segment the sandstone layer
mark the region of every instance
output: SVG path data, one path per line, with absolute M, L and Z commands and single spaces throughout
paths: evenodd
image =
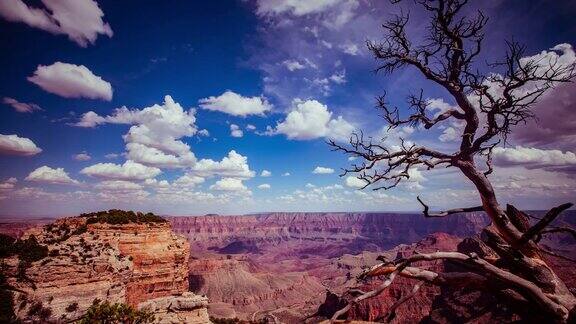
M 18 273 L 19 269 L 17 259 L 13 257 L 7 260 L 10 284 L 17 289 L 14 298 L 15 313 L 22 319 L 30 319 L 33 307 L 40 306 L 50 314 L 46 321 L 67 321 L 79 318 L 95 300 L 123 303 L 142 308 L 148 306 L 157 314 L 156 318 L 160 322 L 182 322 L 177 318 L 188 318 L 191 323 L 209 323 L 206 307 L 207 299 L 188 293 L 188 270 L 189 246 L 184 238 L 173 234 L 168 223 L 133 223 L 118 225 L 102 223 L 86 224 L 86 217 L 60 219 L 52 224 L 28 230 L 21 238 L 25 239 L 33 235 L 40 244 L 48 246 L 50 256 L 26 266 L 24 275 Z M 164 309 L 159 305 L 172 305 L 169 310 L 176 319 L 172 321 L 166 314 L 168 310 Z

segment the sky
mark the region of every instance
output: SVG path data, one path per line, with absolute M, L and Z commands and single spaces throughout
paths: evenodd
M 376 97 L 387 91 L 388 99 L 405 112 L 404 98 L 420 88 L 430 103 L 430 114 L 455 104 L 449 95 L 410 68 L 388 75 L 374 72 L 378 65 L 365 46 L 367 41 L 383 40 L 381 24 L 397 12 L 410 12 L 408 31 L 415 43 L 422 40 L 428 17 L 410 0 L 394 5 L 386 1 L 352 0 L 121 1 L 67 0 L 0 0 L 0 149 L 0 216 L 68 215 L 113 208 L 149 211 L 166 215 L 237 214 L 273 211 L 418 211 L 416 196 L 421 195 L 435 209 L 479 205 L 479 197 L 469 182 L 455 169 L 432 170 L 413 169 L 409 180 L 390 190 L 358 189 L 362 185 L 354 175 L 340 176 L 343 169 L 357 162 L 329 149 L 327 139 L 345 143 L 352 132 L 360 130 L 390 146 L 397 145 L 399 137 L 449 152 L 455 151 L 461 127 L 449 122 L 428 130 L 417 127 L 396 128 L 391 134 L 375 107 Z M 533 108 L 538 120 L 517 127 L 507 143 L 494 151 L 495 172 L 490 176 L 501 203 L 512 203 L 524 209 L 544 209 L 576 198 L 576 88 L 573 83 L 554 86 Z M 472 2 L 466 13 L 482 10 L 490 19 L 478 68 L 491 73 L 487 64 L 505 56 L 505 41 L 513 39 L 526 45 L 526 56 L 558 59 L 568 65 L 576 61 L 575 1 L 489 0 Z

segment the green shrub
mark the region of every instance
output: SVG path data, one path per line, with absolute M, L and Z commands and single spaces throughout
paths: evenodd
M 154 321 L 153 313 L 146 310 L 138 310 L 128 305 L 120 303 L 111 304 L 107 301 L 103 302 L 95 301 L 86 312 L 79 323 L 84 324 L 109 323 L 117 324 L 124 323 L 129 324 L 150 323 Z
M 167 222 L 165 219 L 152 213 L 147 213 L 145 214 L 140 212 L 126 211 L 113 209 L 113 210 L 82 214 L 79 216 L 87 218 L 87 224 L 100 223 L 104 223 L 118 225 L 122 224 L 135 223 L 162 223 Z
M 66 311 L 70 313 L 71 312 L 75 312 L 78 308 L 78 304 L 79 303 L 75 302 L 70 304 L 66 307 Z
M 10 256 L 14 254 L 14 249 L 12 248 L 13 244 L 16 240 L 12 237 L 4 234 L 0 234 L 0 258 L 5 258 Z
M 28 262 L 33 262 L 38 261 L 48 256 L 48 247 L 39 244 L 33 234 L 28 239 L 24 240 L 18 240 L 13 243 L 12 247 L 14 250 L 15 254 L 18 254 L 21 260 Z

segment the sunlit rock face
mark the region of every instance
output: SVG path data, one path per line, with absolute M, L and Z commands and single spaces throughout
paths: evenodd
M 77 319 L 90 307 L 95 300 L 123 303 L 139 308 L 148 307 L 157 314 L 156 320 L 162 322 L 179 322 L 179 319 L 189 319 L 184 322 L 203 323 L 209 322 L 206 306 L 207 302 L 206 298 L 188 293 L 188 270 L 189 246 L 184 238 L 172 233 L 169 223 L 132 223 L 117 225 L 102 223 L 87 224 L 86 218 L 78 217 L 58 220 L 52 224 L 31 229 L 22 236 L 23 240 L 34 234 L 39 243 L 48 247 L 50 253 L 46 258 L 32 263 L 26 267 L 24 279 L 18 277 L 18 262 L 16 257 L 7 259 L 9 278 L 9 283 L 20 290 L 14 294 L 15 313 L 23 319 L 30 317 L 30 308 L 40 303 L 44 309 L 49 309 L 49 319 L 62 321 Z M 168 310 L 161 308 L 172 303 L 175 305 L 167 316 Z

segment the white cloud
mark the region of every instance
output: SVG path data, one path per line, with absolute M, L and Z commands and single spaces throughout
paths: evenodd
M 266 134 L 271 135 L 280 134 L 284 134 L 290 139 L 304 140 L 325 137 L 337 140 L 347 140 L 354 129 L 354 126 L 340 116 L 336 118 L 332 118 L 332 112 L 329 111 L 327 106 L 315 100 L 311 100 L 303 101 L 296 98 L 293 103 L 293 107 L 286 117 L 284 121 L 278 123 L 275 129 L 268 127 Z
M 570 166 L 576 165 L 576 154 L 568 151 L 564 152 L 557 150 L 548 150 L 518 146 L 511 148 L 496 147 L 493 151 L 493 163 L 503 166 L 508 166 L 521 165 L 530 168 L 555 167 Z
M 186 187 L 193 187 L 197 185 L 202 184 L 205 180 L 204 178 L 199 176 L 187 174 L 185 174 L 174 181 L 174 184 L 179 186 Z
M 133 182 L 121 180 L 106 180 L 108 181 L 103 181 L 95 185 L 95 188 L 100 190 L 111 191 L 129 191 L 140 190 L 142 189 L 142 185 Z
M 74 124 L 73 125 L 77 127 L 90 128 L 92 128 L 98 126 L 98 125 L 106 123 L 106 118 L 103 117 L 92 111 L 87 111 L 89 112 L 84 113 L 79 121 Z
M 0 134 L 0 154 L 11 155 L 30 156 L 35 155 L 43 151 L 30 139 L 13 134 L 14 135 L 6 135 Z
M 271 172 L 267 170 L 263 170 L 260 175 L 262 177 L 269 177 L 273 174 Z
M 255 172 L 250 170 L 247 157 L 243 156 L 233 150 L 229 152 L 227 157 L 224 157 L 220 162 L 209 159 L 201 159 L 190 169 L 193 174 L 204 177 L 216 176 L 231 177 L 245 179 L 254 177 Z
M 341 71 L 333 74 L 329 77 L 330 81 L 331 81 L 337 84 L 343 84 L 347 82 L 346 79 L 346 71 L 344 70 Z
M 334 173 L 334 169 L 320 166 L 318 166 L 311 172 L 314 174 L 330 174 Z
M 84 152 L 83 153 L 75 154 L 71 157 L 75 160 L 78 161 L 87 161 L 91 159 L 91 156 L 88 154 Z
M 242 180 L 237 178 L 223 178 L 219 180 L 213 185 L 209 187 L 211 190 L 226 191 L 247 191 L 248 189 L 242 182 Z
M 170 96 L 165 96 L 165 100 L 163 105 L 156 104 L 139 110 L 137 109 L 131 110 L 126 107 L 116 109 L 113 114 L 105 117 L 100 116 L 93 112 L 86 112 L 76 126 L 84 127 L 93 127 L 99 124 L 107 123 L 132 125 L 124 138 L 126 145 L 128 159 L 151 166 L 172 168 L 192 166 L 196 161 L 196 157 L 191 151 L 189 145 L 183 142 L 180 138 L 193 136 L 197 131 L 195 113 L 192 109 L 188 111 L 184 110 L 180 104 L 175 102 Z
M 163 171 L 155 167 L 151 167 L 129 160 L 121 165 L 110 163 L 99 163 L 85 168 L 80 171 L 80 173 L 93 177 L 116 180 L 143 180 L 156 177 L 158 175 Z
M 42 166 L 31 172 L 25 179 L 26 181 L 41 182 L 55 184 L 78 184 L 78 181 L 70 178 L 63 168 L 56 168 L 54 169 L 47 166 Z
M 18 112 L 23 113 L 30 113 L 34 111 L 41 110 L 42 110 L 40 106 L 36 104 L 32 103 L 24 103 L 12 98 L 6 97 L 5 96 L 2 100 L 3 103 L 9 105 L 13 108 Z
M 252 131 L 256 130 L 256 126 L 252 125 L 253 124 L 248 124 L 247 126 L 246 124 L 246 129 L 250 131 Z
M 209 110 L 223 112 L 235 116 L 262 115 L 266 112 L 272 109 L 273 106 L 269 103 L 265 97 L 244 97 L 229 90 L 217 97 L 212 96 L 207 98 L 200 99 L 199 102 L 200 107 Z
M 108 153 L 110 154 L 106 154 L 104 157 L 107 159 L 115 159 L 119 157 L 119 154 L 115 153 Z
M 301 16 L 309 14 L 318 13 L 325 11 L 345 1 L 346 0 L 318 0 L 314 1 L 306 0 L 257 0 L 257 14 L 262 15 L 266 15 L 286 13 L 290 13 L 296 16 Z
M 199 130 L 197 134 L 200 136 L 202 136 L 206 137 L 210 136 L 210 134 L 208 130 L 206 129 L 203 129 Z
M 281 175 L 285 177 L 287 176 L 290 176 L 292 174 L 290 172 L 286 172 Z
M 49 32 L 53 34 L 64 34 L 79 45 L 85 47 L 89 44 L 94 44 L 99 34 L 106 35 L 109 37 L 113 37 L 113 32 L 109 25 L 102 20 L 104 14 L 95 0 L 40 0 L 46 8 L 37 8 L 28 6 L 23 0 L 11 0 L 9 1 L 0 1 L 0 16 L 9 21 L 14 22 L 21 22 L 33 28 L 38 28 Z
M 307 188 L 315 188 L 316 186 L 310 183 L 308 183 L 304 186 Z
M 259 189 L 263 189 L 261 190 L 269 189 L 272 187 L 268 184 L 261 184 L 256 187 Z
M 16 178 L 12 177 L 11 177 L 2 182 L 0 182 L 0 192 L 10 191 L 11 190 L 15 188 L 15 184 L 19 181 Z
M 345 182 L 346 186 L 359 189 L 365 187 L 365 186 L 367 183 L 365 181 L 354 176 L 348 176 L 347 178 L 346 176 Z
M 230 126 L 231 136 L 239 138 L 239 137 L 243 137 L 243 132 L 238 125 L 234 124 L 231 124 Z
M 352 43 L 346 43 L 342 45 L 341 44 L 340 48 L 343 52 L 350 55 L 355 56 L 359 54 L 359 48 L 356 44 Z
M 100 77 L 95 75 L 86 66 L 59 62 L 53 64 L 48 66 L 39 65 L 33 75 L 27 78 L 30 82 L 34 83 L 47 92 L 52 93 L 67 98 L 81 98 L 100 99 L 108 101 L 112 100 L 113 92 L 111 84 Z
M 305 65 L 295 60 L 286 60 L 281 63 L 290 71 L 293 72 L 293 71 L 305 69 L 306 67 Z

